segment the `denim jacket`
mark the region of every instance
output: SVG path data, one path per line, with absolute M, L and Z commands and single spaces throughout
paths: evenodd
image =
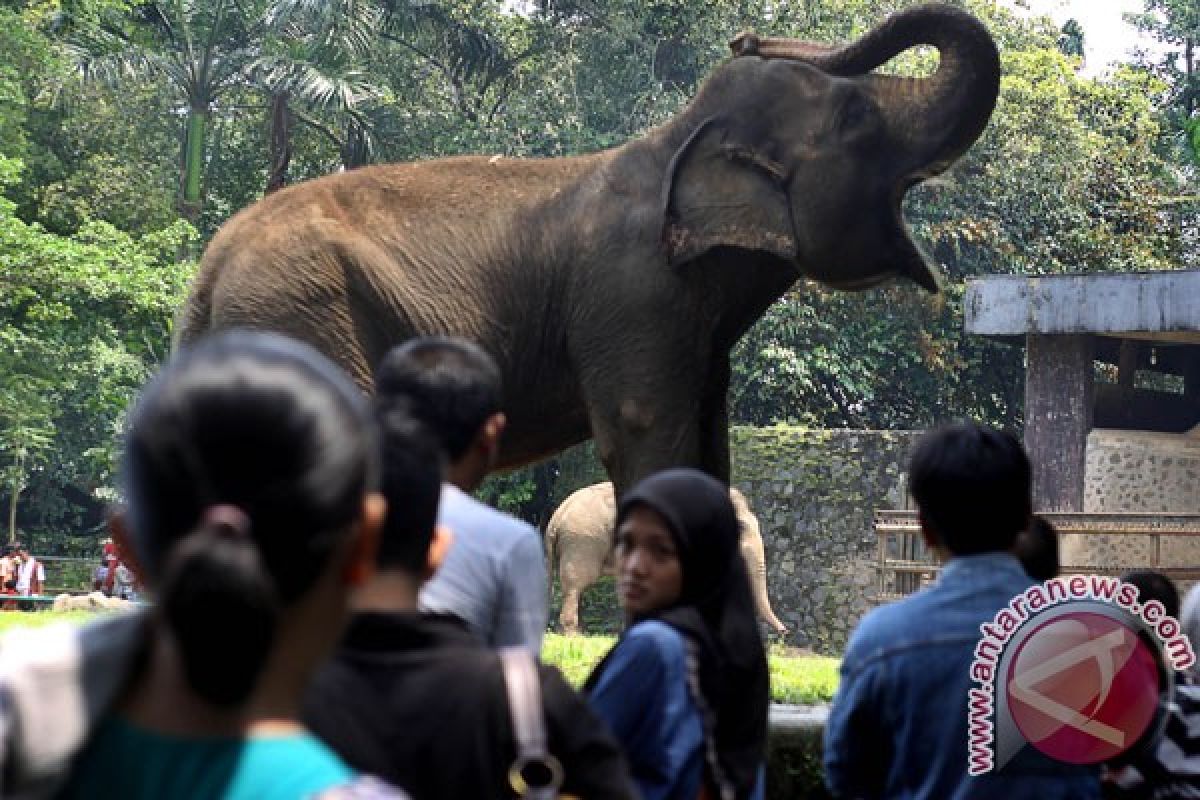
M 937 583 L 901 601 L 877 608 L 865 616 L 852 635 L 841 666 L 840 683 L 825 732 L 825 774 L 830 788 L 837 797 L 927 798 L 934 800 L 965 798 L 1039 799 L 1099 798 L 1099 769 L 1055 762 L 1028 745 L 1003 770 L 976 777 L 968 776 L 968 693 L 974 648 L 980 637 L 980 626 L 1033 583 L 1012 554 L 988 553 L 954 558 L 946 564 Z

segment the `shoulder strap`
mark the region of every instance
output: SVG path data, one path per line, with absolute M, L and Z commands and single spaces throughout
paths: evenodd
M 535 657 L 527 648 L 520 646 L 500 648 L 499 653 L 504 674 L 507 697 L 517 753 L 508 773 L 509 784 L 517 796 L 534 800 L 555 800 L 562 783 L 563 776 L 561 764 L 548 751 L 540 683 Z

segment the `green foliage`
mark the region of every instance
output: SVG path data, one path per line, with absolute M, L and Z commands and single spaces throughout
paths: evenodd
M 155 233 L 136 238 L 102 221 L 87 222 L 74 237 L 62 237 L 16 218 L 14 204 L 0 197 L 0 334 L 0 456 L 11 499 L 28 488 L 36 496 L 72 494 L 70 504 L 43 503 L 30 512 L 33 525 L 54 524 L 89 514 L 94 520 L 100 503 L 114 498 L 112 472 L 117 429 L 128 403 L 165 354 L 171 319 L 190 274 L 190 266 L 173 258 L 194 236 L 187 224 L 178 223 Z
M 1200 36 L 1200 4 L 1195 0 L 1144 0 L 1144 13 L 1127 15 L 1142 30 L 1152 35 L 1160 44 L 1160 51 L 1154 57 L 1148 54 L 1143 57 L 1143 66 L 1157 76 L 1171 89 L 1164 98 L 1161 109 L 1164 122 L 1164 144 L 1170 154 L 1190 160 L 1192 166 L 1200 165 L 1200 152 L 1191 133 L 1200 107 L 1200 65 L 1197 61 L 1196 45 Z
M 29 612 L 12 611 L 0 613 L 0 633 L 19 628 L 37 628 L 61 624 L 83 625 L 98 618 L 99 614 L 112 612 L 90 612 L 86 611 L 56 612 L 48 610 L 40 610 Z

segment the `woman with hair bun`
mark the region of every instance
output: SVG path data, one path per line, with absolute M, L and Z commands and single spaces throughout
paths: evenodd
M 153 610 L 111 618 L 75 632 L 55 634 L 0 651 L 0 795 L 21 797 L 285 799 L 338 796 L 349 786 L 356 796 L 400 797 L 399 793 L 362 780 L 297 722 L 300 698 L 314 667 L 331 649 L 342 629 L 350 589 L 370 575 L 385 503 L 375 491 L 378 470 L 376 438 L 365 398 L 330 362 L 305 345 L 271 334 L 239 332 L 214 337 L 178 354 L 145 390 L 131 417 L 121 471 L 127 508 L 113 520 L 114 535 L 157 600 Z

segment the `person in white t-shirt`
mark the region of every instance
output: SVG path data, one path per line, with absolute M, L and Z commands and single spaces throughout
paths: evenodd
M 44 566 L 23 547 L 17 551 L 21 560 L 17 575 L 17 591 L 19 595 L 37 595 L 41 593 L 45 580 L 45 573 Z

